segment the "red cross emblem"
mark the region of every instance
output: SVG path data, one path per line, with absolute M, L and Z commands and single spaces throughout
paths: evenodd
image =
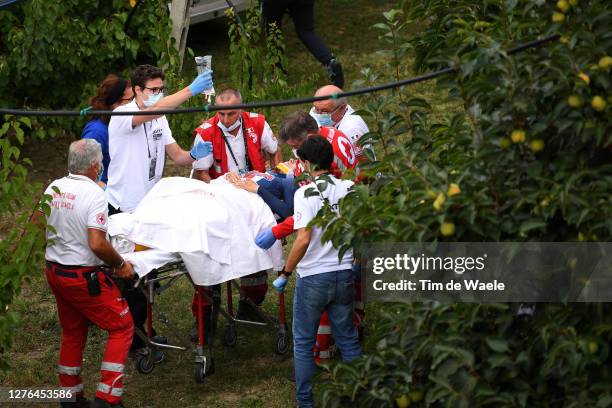
M 105 225 L 106 223 L 106 217 L 104 213 L 98 213 L 96 216 L 96 221 L 98 225 Z

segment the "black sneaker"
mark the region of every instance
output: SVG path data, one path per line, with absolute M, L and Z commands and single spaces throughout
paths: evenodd
M 168 344 L 168 342 L 167 337 L 160 335 L 155 335 L 154 337 L 153 335 L 152 341 L 159 344 Z
M 157 349 L 153 350 L 154 349 L 147 350 L 147 348 L 142 348 L 135 350 L 130 350 L 127 356 L 137 362 L 141 355 L 145 355 L 150 352 L 152 353 L 153 363 L 155 364 L 159 364 L 165 360 L 165 353 L 162 351 Z
M 344 88 L 344 79 L 342 67 L 340 63 L 336 58 L 332 58 L 328 64 L 327 68 L 328 72 L 328 77 L 331 83 L 336 86 L 340 88 Z

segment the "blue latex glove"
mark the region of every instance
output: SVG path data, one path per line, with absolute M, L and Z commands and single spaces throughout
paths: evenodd
M 202 73 L 198 75 L 195 79 L 188 87 L 191 92 L 193 96 L 200 94 L 204 91 L 213 87 L 212 74 L 212 70 L 207 70 Z
M 212 143 L 208 141 L 197 141 L 192 148 L 190 152 L 191 157 L 195 160 L 197 160 L 207 156 L 211 154 L 213 149 Z
M 272 228 L 269 228 L 259 233 L 256 237 L 255 242 L 257 246 L 263 249 L 268 249 L 276 242 L 276 238 L 272 232 Z
M 361 281 L 361 271 L 362 273 L 361 263 L 353 263 L 352 266 L 353 279 L 356 281 Z
M 285 276 L 281 275 L 280 275 L 273 281 L 273 285 L 276 290 L 280 293 L 283 293 L 285 289 L 286 283 L 287 285 L 288 280 Z

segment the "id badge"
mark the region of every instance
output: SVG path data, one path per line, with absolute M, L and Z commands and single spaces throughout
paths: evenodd
M 150 159 L 149 174 L 149 181 L 153 180 L 155 177 L 156 173 L 156 169 L 157 157 L 154 157 Z

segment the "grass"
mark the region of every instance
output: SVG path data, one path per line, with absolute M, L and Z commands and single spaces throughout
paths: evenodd
M 126 404 L 131 407 L 203 406 L 212 407 L 281 407 L 290 405 L 293 398 L 293 386 L 284 378 L 291 368 L 291 360 L 274 354 L 274 330 L 238 326 L 238 345 L 234 348 L 225 348 L 217 341 L 215 351 L 216 373 L 205 380 L 204 384 L 197 384 L 193 378 L 194 356 L 189 338 L 193 322 L 190 310 L 192 287 L 187 279 L 182 279 L 158 298 L 159 302 L 155 306 L 156 312 L 162 311 L 171 321 L 171 326 L 166 326 L 156 319 L 156 329 L 169 337 L 170 343 L 188 346 L 188 351 L 167 352 L 167 361 L 157 366 L 151 375 L 140 375 L 133 364 L 128 365 L 126 385 Z M 9 356 L 13 369 L 0 378 L 1 384 L 9 386 L 56 386 L 55 370 L 61 330 L 56 315 L 54 298 L 48 289 L 45 279 L 39 275 L 32 278 L 30 285 L 25 286 L 19 302 L 13 308 L 23 317 L 24 327 L 16 335 L 14 347 Z M 106 333 L 93 326 L 90 330 L 86 349 L 83 375 L 88 395 L 94 395 Z M 266 310 L 274 311 L 276 295 L 270 290 L 266 303 Z M 224 324 L 220 321 L 219 328 L 221 333 Z
M 278 357 L 273 352 L 274 332 L 256 328 L 238 327 L 238 346 L 230 350 L 218 345 L 215 351 L 216 373 L 205 380 L 205 384 L 196 384 L 193 378 L 194 356 L 188 338 L 193 322 L 189 306 L 193 291 L 187 280 L 183 280 L 160 296 L 156 309 L 163 311 L 172 320 L 173 328 L 166 328 L 160 323 L 155 324 L 160 333 L 189 346 L 187 352 L 167 352 L 167 361 L 156 367 L 153 373 L 147 376 L 138 374 L 132 364 L 127 371 L 125 402 L 128 407 L 291 407 L 294 400 L 294 386 L 284 378 L 292 368 L 291 359 Z M 0 385 L 13 387 L 56 386 L 57 382 L 55 371 L 59 347 L 60 331 L 54 301 L 41 270 L 31 272 L 31 279 L 26 283 L 14 308 L 22 316 L 23 326 L 15 335 L 14 347 L 7 353 L 13 369 L 6 373 L 0 373 Z M 355 81 L 361 78 L 360 70 L 367 66 L 376 71 L 384 69 L 384 65 L 375 54 L 376 50 L 387 47 L 378 38 L 378 33 L 369 26 L 382 20 L 381 13 L 392 7 L 396 2 L 384 0 L 329 0 L 316 2 L 316 17 L 317 31 L 344 65 L 347 89 L 352 89 Z M 197 55 L 212 54 L 216 89 L 229 86 L 228 45 L 225 23 L 223 19 L 190 28 L 188 44 Z M 310 94 L 314 94 L 315 88 L 326 84 L 326 70 L 308 52 L 296 36 L 292 23 L 286 15 L 284 30 L 288 60 L 289 84 L 295 84 L 313 73 L 318 73 L 319 77 Z M 88 396 L 93 396 L 106 334 L 92 326 L 86 349 L 83 375 Z M 31 176 L 33 180 L 46 182 L 65 173 L 65 154 L 69 140 L 61 140 L 55 150 L 57 155 L 28 155 L 37 149 L 24 149 L 27 156 L 33 157 L 34 167 L 45 171 Z M 432 83 L 424 83 L 405 91 L 409 94 L 426 98 L 434 107 L 437 116 L 454 110 L 455 106 L 444 101 L 444 96 L 435 90 Z M 285 115 L 297 109 L 309 109 L 309 106 L 277 108 L 267 118 L 275 131 Z M 168 162 L 166 175 L 186 175 L 187 171 Z M 274 312 L 276 295 L 270 290 L 265 305 L 266 310 Z M 184 69 L 185 77 L 191 77 L 196 73 L 192 61 L 187 59 Z M 366 97 L 351 99 L 351 104 L 357 109 Z M 292 299 L 292 283 L 290 286 L 287 299 Z M 291 316 L 291 305 L 289 300 L 287 316 Z M 42 404 L 29 404 L 37 408 Z M 25 408 L 28 404 L 18 404 Z

